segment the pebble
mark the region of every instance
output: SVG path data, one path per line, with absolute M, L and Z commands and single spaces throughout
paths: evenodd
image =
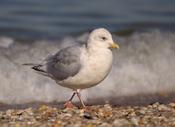
M 5 127 L 12 126 L 17 127 L 28 126 L 37 127 L 35 126 L 50 127 L 60 127 L 64 126 L 69 127 L 98 127 L 96 126 L 105 127 L 133 127 L 156 126 L 154 125 L 163 126 L 175 126 L 175 103 L 165 104 L 156 103 L 151 105 L 145 106 L 122 106 L 118 107 L 116 106 L 114 107 L 109 104 L 93 106 L 90 107 L 91 110 L 88 111 L 76 108 L 70 109 L 60 109 L 46 105 L 42 105 L 38 108 L 32 108 L 32 107 L 24 109 L 9 109 L 5 111 L 0 111 L 0 125 L 3 125 Z
M 127 121 L 129 120 L 123 119 L 117 119 L 113 122 L 113 126 L 116 127 L 129 127 L 130 125 L 131 124 Z

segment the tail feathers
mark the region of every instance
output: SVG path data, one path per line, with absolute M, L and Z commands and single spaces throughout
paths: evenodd
M 40 65 L 35 65 L 30 68 L 34 69 L 36 71 L 40 72 L 47 73 L 47 72 L 40 68 L 44 66 L 42 65 L 38 64 Z
M 41 68 L 45 66 L 41 64 L 40 64 L 26 63 L 21 65 L 30 66 L 32 67 L 30 68 L 36 71 L 36 72 L 45 76 L 53 78 L 52 77 L 52 76 L 43 69 Z
M 29 63 L 25 63 L 21 65 L 28 66 L 33 66 L 42 65 L 40 64 Z

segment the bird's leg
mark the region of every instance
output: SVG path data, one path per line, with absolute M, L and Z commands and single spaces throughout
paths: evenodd
M 81 100 L 80 89 L 79 89 L 75 91 L 77 92 L 76 93 L 84 109 L 86 107 L 82 99 Z
M 72 96 L 71 97 L 64 105 L 65 108 L 73 108 L 74 106 L 71 101 L 72 101 L 72 100 L 74 97 L 76 93 L 77 92 L 73 92 Z
M 70 99 L 69 98 L 70 103 L 74 97 L 76 93 L 77 92 L 73 92 L 73 93 Z

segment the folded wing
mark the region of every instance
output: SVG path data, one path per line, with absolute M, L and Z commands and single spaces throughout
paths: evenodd
M 59 80 L 63 80 L 68 78 L 69 77 L 76 75 L 79 71 L 81 67 L 80 58 L 81 51 L 80 50 L 80 46 L 78 45 L 70 47 L 60 50 L 59 52 L 47 59 L 46 66 L 46 72 L 54 78 L 54 79 Z

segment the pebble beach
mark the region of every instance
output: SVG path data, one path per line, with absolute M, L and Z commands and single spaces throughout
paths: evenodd
M 175 103 L 163 104 L 155 103 L 150 105 L 144 106 L 115 106 L 108 104 L 102 105 L 88 106 L 89 110 L 84 110 L 80 108 L 76 107 L 69 109 L 60 108 L 48 105 L 40 105 L 34 108 L 30 107 L 22 109 L 9 109 L 0 111 L 0 123 L 1 127 L 39 127 L 37 126 L 46 127 L 98 127 L 96 126 L 105 127 L 175 127 Z

